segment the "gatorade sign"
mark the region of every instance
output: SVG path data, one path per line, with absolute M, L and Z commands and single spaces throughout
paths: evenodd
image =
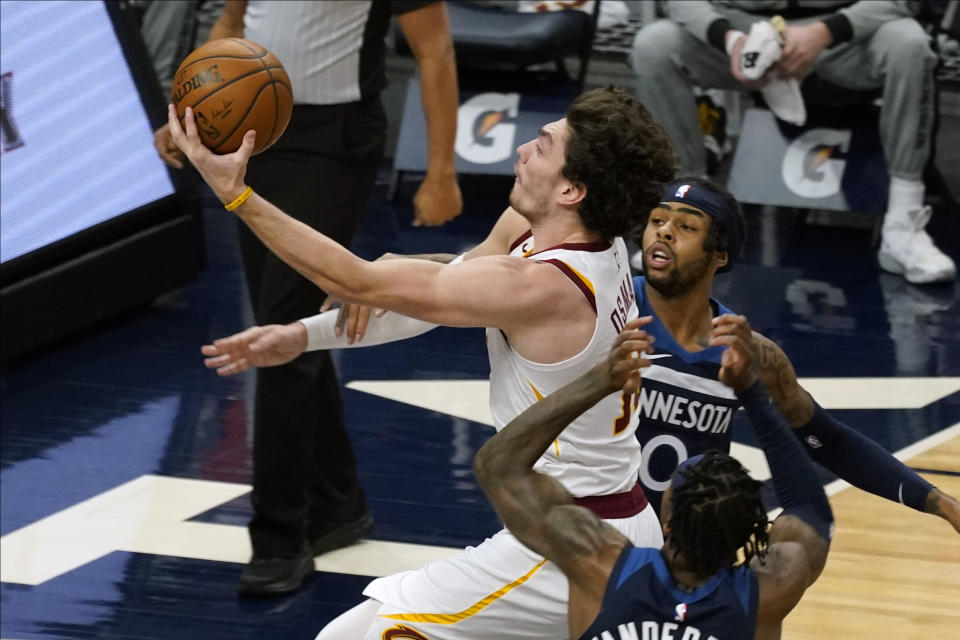
M 518 114 L 520 98 L 519 93 L 482 93 L 468 99 L 461 104 L 458 110 L 458 125 L 455 146 L 455 153 L 467 162 L 486 165 L 493 164 L 509 159 L 517 145 L 516 136 L 516 121 Z
M 572 97 L 559 92 L 555 95 L 528 95 L 518 92 L 479 92 L 461 91 L 455 146 L 457 172 L 491 175 L 513 175 L 517 146 L 537 137 L 540 126 L 562 118 Z M 394 162 L 394 169 L 402 171 L 425 171 L 427 167 L 427 131 L 421 104 L 420 83 L 416 78 L 409 80 Z
M 770 111 L 752 107 L 746 111 L 741 134 L 735 153 L 728 186 L 732 194 L 744 203 L 881 214 L 885 212 L 888 176 L 879 138 L 877 116 L 872 113 L 858 113 L 854 116 L 848 113 L 810 114 L 807 127 L 798 127 L 777 121 Z
M 781 167 L 781 176 L 788 189 L 798 196 L 809 199 L 825 198 L 839 194 L 841 190 L 841 183 L 846 165 L 845 158 L 850 146 L 851 130 L 846 130 L 817 128 L 806 131 L 789 143 Z

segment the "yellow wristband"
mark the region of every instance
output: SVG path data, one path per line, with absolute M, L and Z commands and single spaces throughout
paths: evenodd
M 225 209 L 229 211 L 233 211 L 247 200 L 253 192 L 252 187 L 248 186 L 237 198 L 228 204 L 224 205 Z

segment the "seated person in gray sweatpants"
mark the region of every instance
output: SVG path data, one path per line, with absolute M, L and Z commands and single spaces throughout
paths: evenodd
M 923 169 L 929 155 L 934 104 L 933 71 L 937 56 L 930 49 L 928 36 L 911 16 L 910 6 L 918 3 L 887 0 L 795 0 L 682 0 L 668 2 L 669 19 L 648 24 L 635 37 L 630 60 L 637 77 L 637 96 L 673 139 L 680 166 L 680 175 L 706 175 L 706 155 L 697 115 L 693 86 L 738 90 L 757 90 L 767 78 L 752 82 L 745 79 L 738 61 L 752 23 L 779 15 L 786 19 L 780 60 L 770 71 L 782 78 L 802 78 L 813 70 L 828 82 L 857 89 L 883 88 L 879 130 L 891 180 L 878 257 L 882 269 L 904 275 L 912 284 L 954 280 L 957 269 L 952 260 L 935 246 L 924 228 L 932 212 L 924 203 Z

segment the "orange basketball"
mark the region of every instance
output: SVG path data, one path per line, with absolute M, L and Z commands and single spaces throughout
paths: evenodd
M 240 147 L 244 134 L 251 129 L 256 130 L 255 154 L 263 151 L 276 142 L 285 130 L 291 117 L 293 100 L 292 87 L 288 76 L 279 60 L 269 51 L 255 42 L 238 38 L 223 38 L 206 43 L 187 56 L 181 64 L 174 78 L 172 99 L 182 126 L 186 107 L 192 107 L 201 141 L 215 153 L 223 154 L 235 151 Z

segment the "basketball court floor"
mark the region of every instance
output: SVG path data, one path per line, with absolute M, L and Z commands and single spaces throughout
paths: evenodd
M 486 402 L 488 366 L 482 331 L 442 328 L 408 342 L 336 354 L 351 437 L 376 525 L 369 541 L 316 559 L 316 573 L 296 595 L 274 600 L 245 600 L 236 596 L 236 581 L 250 552 L 245 527 L 249 516 L 251 376 L 221 379 L 202 366 L 199 345 L 250 325 L 231 215 L 211 205 L 205 213 L 209 266 L 191 286 L 6 368 L 2 378 L 2 447 L 0 451 L 0 635 L 4 639 L 311 639 L 328 620 L 358 602 L 369 577 L 411 568 L 480 540 L 500 527 L 472 477 L 471 456 L 492 433 Z M 717 279 L 714 295 L 749 318 L 754 327 L 783 346 L 807 389 L 840 419 L 874 439 L 945 490 L 960 496 L 960 286 L 916 287 L 878 270 L 869 230 L 811 224 L 796 210 L 751 208 L 747 256 L 732 272 Z M 942 521 L 842 486 L 824 473 L 837 519 L 837 536 L 823 576 L 785 623 L 784 638 L 913 639 L 960 638 L 960 536 Z M 509 180 L 470 178 L 463 181 L 466 206 L 462 216 L 440 229 L 411 228 L 410 186 L 398 205 L 387 203 L 381 184 L 353 249 L 371 260 L 383 252 L 459 251 L 481 240 L 505 204 Z M 960 225 L 956 211 L 938 210 L 930 227 L 941 246 L 960 260 Z M 734 429 L 737 454 L 762 478 L 766 468 L 743 419 Z

